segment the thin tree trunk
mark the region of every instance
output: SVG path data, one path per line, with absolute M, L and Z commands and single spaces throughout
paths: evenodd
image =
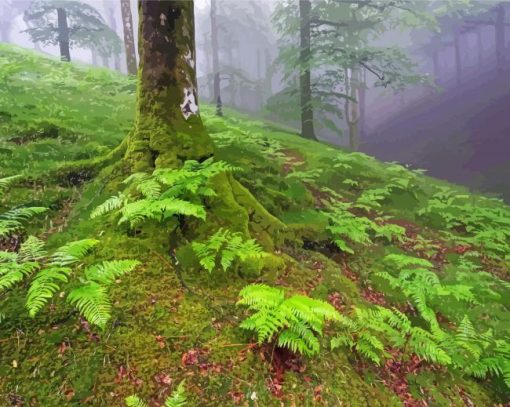
M 208 51 L 208 49 L 207 45 L 204 45 L 204 54 L 206 61 L 206 72 L 208 91 L 208 96 L 210 100 L 214 102 L 213 80 L 211 80 L 211 75 L 213 72 L 211 65 L 210 54 Z M 208 43 L 207 33 L 204 33 L 204 44 Z
M 483 65 L 483 54 L 484 52 L 482 38 L 482 32 L 480 27 L 479 26 L 476 33 L 477 35 L 477 42 L 478 62 L 478 69 L 482 71 Z
M 496 10 L 495 35 L 496 58 L 497 62 L 497 68 L 499 72 L 503 71 L 505 62 L 505 10 L 503 4 L 499 4 Z
M 299 59 L 300 77 L 300 100 L 301 122 L 301 136 L 310 139 L 316 139 L 314 128 L 314 115 L 312 103 L 311 80 L 310 64 L 311 52 L 310 23 L 311 4 L 310 0 L 299 0 L 300 20 L 300 55 Z
M 359 136 L 358 147 L 361 142 L 365 139 L 366 133 L 366 85 L 366 70 L 363 68 L 360 73 L 360 84 L 358 92 L 359 100 L 358 99 L 359 105 Z
M 236 82 L 235 77 L 233 74 L 234 64 L 233 51 L 233 47 L 229 47 L 228 50 L 229 66 L 230 64 L 231 73 L 229 77 L 229 87 L 230 92 L 229 99 L 231 106 L 235 106 L 235 90 Z
M 126 158 L 133 171 L 146 171 L 156 167 L 176 167 L 189 159 L 201 161 L 213 155 L 213 144 L 204 127 L 198 111 L 194 27 L 194 1 L 184 0 L 141 0 L 139 4 L 140 21 L 139 38 L 140 63 L 138 78 L 138 92 L 135 127 L 129 137 Z
M 91 48 L 90 51 L 91 51 L 91 55 L 92 65 L 97 66 L 99 65 L 98 59 L 98 55 L 97 51 L 93 48 Z
M 111 28 L 113 32 L 117 33 L 117 26 L 115 16 L 115 10 L 110 2 L 110 6 L 108 9 L 108 16 L 110 28 Z M 116 52 L 113 56 L 114 68 L 115 70 L 120 72 L 120 54 Z
M 265 49 L 265 82 L 266 84 L 265 95 L 266 101 L 272 94 L 272 75 L 271 62 L 269 49 Z
M 69 43 L 69 30 L 67 22 L 67 15 L 66 10 L 62 8 L 57 8 L 58 26 L 58 37 L 60 52 L 60 56 L 62 61 L 67 61 L 67 62 L 71 61 Z
M 214 96 L 214 100 L 216 103 L 217 108 L 216 113 L 219 117 L 223 115 L 222 108 L 221 92 L 220 73 L 219 69 L 218 40 L 218 34 L 216 18 L 216 0 L 211 0 L 210 12 L 211 28 L 211 37 L 212 59 L 212 65 L 214 76 L 214 82 L 213 86 Z
M 351 150 L 356 151 L 359 145 L 359 128 L 358 126 L 360 117 L 358 107 L 358 94 L 359 83 L 358 85 L 359 77 L 359 70 L 350 70 L 350 77 L 349 74 L 349 70 L 345 69 L 345 82 L 346 94 L 356 101 L 356 102 L 346 98 L 345 101 L 344 111 L 349 134 L 349 146 Z
M 439 51 L 436 47 L 433 51 L 432 60 L 433 58 L 433 68 L 434 82 L 438 85 L 440 81 L 439 76 L 440 78 L 439 59 Z
M 263 83 L 261 79 L 262 77 L 262 61 L 260 48 L 257 48 L 257 54 L 256 52 L 257 60 L 257 71 L 256 90 L 257 108 L 260 109 L 263 105 L 263 92 L 262 83 Z
M 127 71 L 129 75 L 137 75 L 137 65 L 135 47 L 133 26 L 133 22 L 130 4 L 130 0 L 121 0 L 121 9 L 123 25 L 124 41 L 126 60 Z
M 462 84 L 462 64 L 460 48 L 460 29 L 455 27 L 454 32 L 454 47 L 455 61 L 456 77 L 456 81 L 458 87 Z
M 0 42 L 9 43 L 10 41 L 11 23 L 8 21 L 0 21 Z

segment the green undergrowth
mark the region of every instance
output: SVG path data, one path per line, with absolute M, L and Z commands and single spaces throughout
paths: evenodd
M 32 320 L 24 310 L 23 287 L 3 311 L 8 317 L 0 326 L 0 405 L 63 406 L 120 406 L 125 398 L 134 394 L 158 406 L 185 379 L 185 389 L 190 405 L 304 406 L 309 405 L 403 406 L 398 379 L 353 346 L 329 347 L 329 338 L 339 334 L 333 322 L 325 325 L 319 356 L 312 358 L 294 356 L 282 382 L 275 380 L 272 346 L 256 344 L 256 338 L 238 325 L 248 315 L 236 305 L 240 290 L 251 282 L 281 287 L 290 294 L 303 294 L 332 303 L 340 313 L 354 318 L 354 309 L 371 310 L 377 305 L 402 310 L 416 327 L 454 333 L 467 317 L 477 332 L 491 331 L 494 338 L 506 342 L 510 327 L 509 264 L 510 210 L 503 203 L 433 179 L 391 163 L 381 163 L 368 156 L 305 140 L 275 125 L 226 110 L 224 118 L 215 117 L 213 106 L 202 106 L 202 117 L 216 145 L 216 158 L 240 169 L 211 185 L 220 196 L 227 181 L 232 188 L 231 206 L 216 207 L 204 220 L 194 219 L 196 243 L 171 235 L 174 223 L 164 226 L 152 221 L 133 229 L 111 216 L 90 218 L 93 209 L 126 188 L 122 168 L 105 158 L 118 146 L 133 124 L 134 82 L 112 72 L 59 62 L 16 48 L 0 44 L 0 176 L 23 175 L 4 196 L 2 208 L 43 206 L 50 210 L 30 225 L 25 232 L 45 239 L 49 250 L 76 239 L 99 239 L 96 249 L 85 257 L 84 266 L 108 260 L 136 259 L 142 264 L 110 286 L 114 315 L 103 331 L 86 322 L 59 294 Z M 404 374 L 406 394 L 435 406 L 489 406 L 509 400 L 503 377 L 491 374 L 478 380 L 459 359 L 453 368 L 426 361 Z M 221 255 L 205 248 L 217 231 L 263 249 L 265 256 L 256 256 L 256 271 L 243 261 L 231 268 L 223 266 Z M 435 291 L 408 279 L 396 286 L 390 283 L 408 268 L 406 256 L 422 260 Z M 378 334 L 385 348 L 381 359 L 388 362 L 391 351 L 399 361 L 403 353 Z M 235 224 L 236 202 L 248 209 L 230 235 L 223 228 Z M 178 264 L 168 253 L 174 249 Z M 400 259 L 395 267 L 390 261 Z

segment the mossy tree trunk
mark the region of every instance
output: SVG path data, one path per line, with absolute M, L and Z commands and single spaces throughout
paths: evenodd
M 156 167 L 176 167 L 189 159 L 202 160 L 213 155 L 213 144 L 204 127 L 198 110 L 196 72 L 195 65 L 194 8 L 193 0 L 140 0 L 139 5 L 140 24 L 139 29 L 139 41 L 140 61 L 138 79 L 138 91 L 135 127 L 128 139 L 128 147 L 126 153 L 126 159 L 133 171 L 146 171 Z

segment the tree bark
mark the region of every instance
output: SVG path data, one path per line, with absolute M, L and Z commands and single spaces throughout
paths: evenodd
M 310 139 L 316 139 L 314 128 L 314 115 L 312 103 L 311 80 L 310 64 L 311 54 L 310 22 L 311 4 L 310 0 L 299 0 L 300 22 L 300 54 L 299 58 L 300 78 L 300 100 L 301 122 L 301 136 Z
M 496 58 L 497 62 L 497 68 L 499 72 L 504 71 L 505 57 L 505 10 L 503 4 L 499 4 L 496 9 L 495 35 Z
M 216 0 L 211 0 L 210 12 L 211 28 L 211 37 L 212 59 L 212 65 L 214 76 L 214 82 L 213 86 L 214 96 L 214 100 L 216 103 L 217 108 L 216 113 L 219 117 L 223 115 L 222 109 L 221 90 L 220 75 L 219 66 L 218 33 L 216 17 Z
M 65 8 L 57 8 L 58 26 L 58 37 L 60 52 L 60 56 L 62 61 L 67 61 L 67 62 L 71 61 L 69 43 L 69 30 L 67 22 L 67 14 Z
M 198 111 L 194 27 L 194 2 L 187 0 L 140 0 L 139 5 L 140 20 L 139 35 L 140 64 L 138 78 L 138 92 L 135 127 L 128 139 L 126 159 L 132 171 L 146 171 L 156 167 L 178 167 L 186 160 L 192 159 L 201 161 L 213 155 L 213 144 L 204 127 Z
M 129 75 L 137 75 L 137 65 L 135 48 L 133 26 L 133 22 L 130 4 L 130 0 L 121 0 L 121 9 L 123 25 L 124 43 L 125 50 L 127 71 Z

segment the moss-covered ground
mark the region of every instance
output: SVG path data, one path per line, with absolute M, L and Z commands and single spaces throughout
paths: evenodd
M 224 118 L 214 117 L 213 107 L 202 106 L 202 116 L 216 146 L 216 157 L 243 168 L 230 183 L 249 190 L 264 210 L 275 218 L 273 225 L 264 217 L 250 220 L 250 233 L 270 254 L 261 273 L 224 273 L 218 270 L 210 274 L 201 269 L 188 246 L 178 248 L 179 271 L 189 289 L 182 286 L 173 265 L 166 258 L 169 235 L 157 225 L 149 225 L 134 237 L 105 218 L 90 220 L 90 211 L 113 194 L 119 185 L 114 164 L 102 159 L 120 144 L 133 124 L 135 82 L 113 72 L 58 62 L 17 48 L 0 44 L 0 176 L 23 174 L 22 180 L 12 188 L 2 206 L 35 205 L 51 208 L 44 219 L 32 222 L 26 232 L 47 238 L 50 248 L 74 239 L 97 238 L 101 244 L 85 261 L 130 258 L 140 260 L 144 266 L 118 281 L 112 292 L 115 313 L 105 332 L 97 330 L 73 312 L 58 295 L 34 320 L 23 309 L 23 288 L 10 298 L 0 330 L 0 406 L 123 406 L 125 397 L 136 392 L 156 406 L 184 378 L 191 406 L 317 406 L 491 406 L 508 401 L 508 393 L 499 379 L 479 381 L 457 372 L 425 364 L 404 376 L 369 363 L 347 349 L 329 350 L 326 330 L 320 355 L 315 358 L 293 358 L 282 382 L 274 382 L 270 349 L 255 344 L 252 336 L 238 327 L 244 311 L 235 306 L 240 288 L 252 282 L 276 285 L 331 302 L 346 312 L 354 306 L 406 304 L 402 294 L 374 276 L 386 253 L 405 252 L 432 259 L 442 280 L 455 279 L 459 244 L 453 236 L 463 232 L 447 230 L 437 218 L 417 215 L 441 186 L 466 195 L 477 205 L 510 210 L 502 203 L 468 194 L 464 189 L 413 173 L 412 190 L 396 190 L 380 202 L 379 212 L 408 229 L 406 245 L 381 239 L 366 247 L 355 245 L 355 255 L 344 254 L 329 245 L 324 200 L 332 196 L 325 188 L 331 189 L 345 201 L 355 201 L 364 191 L 385 187 L 394 175 L 395 166 L 330 146 L 309 141 L 269 123 L 257 121 L 227 109 Z M 457 325 L 466 313 L 478 328 L 492 328 L 500 338 L 508 335 L 510 298 L 502 290 L 499 299 L 487 296 L 482 303 L 468 305 L 453 301 L 434 304 L 445 320 Z M 508 280 L 508 263 L 488 260 L 480 264 L 487 271 Z

